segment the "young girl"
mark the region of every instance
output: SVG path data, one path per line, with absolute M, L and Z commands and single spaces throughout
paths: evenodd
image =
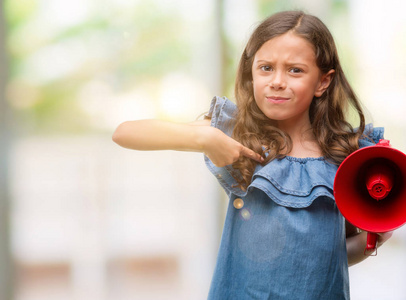
M 235 87 L 236 105 L 227 99 L 215 97 L 204 120 L 186 124 L 179 124 L 155 120 L 126 121 L 115 130 L 113 140 L 123 147 L 140 150 L 161 150 L 166 149 L 203 152 L 208 167 L 226 191 L 230 199 L 216 266 L 208 299 L 349 299 L 348 266 L 365 259 L 366 233 L 346 223 L 335 204 L 333 193 L 333 182 L 338 166 L 347 156 L 360 147 L 374 145 L 383 135 L 383 129 L 365 125 L 362 109 L 341 68 L 333 38 L 324 24 L 316 17 L 296 11 L 274 14 L 260 24 L 253 33 L 241 57 Z M 348 105 L 354 108 L 360 120 L 355 130 L 345 118 Z M 378 248 L 390 237 L 391 233 L 379 234 Z

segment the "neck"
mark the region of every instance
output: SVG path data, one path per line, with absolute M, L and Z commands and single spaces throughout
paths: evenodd
M 297 141 L 315 140 L 311 124 L 309 118 L 306 118 L 301 120 L 277 121 L 277 127 L 282 130 L 290 136 L 293 142 Z
M 311 157 L 319 157 L 323 155 L 315 137 L 309 120 L 302 122 L 295 122 L 295 124 L 290 124 L 293 126 L 288 126 L 289 124 L 278 124 L 278 128 L 279 128 L 289 135 L 292 141 L 292 151 L 286 155 L 300 158 Z

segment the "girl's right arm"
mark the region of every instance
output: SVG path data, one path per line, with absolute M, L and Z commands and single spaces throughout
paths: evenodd
M 258 154 L 229 137 L 220 130 L 210 126 L 210 119 L 205 120 L 182 124 L 165 121 L 155 120 L 148 120 L 128 121 L 123 123 L 118 126 L 113 135 L 113 141 L 123 147 L 136 150 L 173 150 L 184 151 L 203 152 L 216 166 L 221 167 L 231 164 L 237 160 L 242 155 L 263 163 L 262 157 Z

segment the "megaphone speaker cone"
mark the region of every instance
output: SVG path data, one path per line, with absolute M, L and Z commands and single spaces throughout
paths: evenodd
M 371 197 L 377 200 L 382 200 L 386 198 L 391 190 L 393 186 L 395 177 L 394 170 L 388 165 L 390 164 L 380 163 L 376 163 L 367 168 L 365 177 L 366 179 L 366 186 L 369 193 Z
M 346 219 L 355 226 L 363 230 L 371 232 L 385 232 L 393 230 L 403 225 L 406 221 L 406 155 L 400 151 L 389 146 L 377 145 L 360 149 L 354 152 L 345 159 L 338 169 L 336 175 L 334 185 L 334 194 L 336 203 L 339 210 Z

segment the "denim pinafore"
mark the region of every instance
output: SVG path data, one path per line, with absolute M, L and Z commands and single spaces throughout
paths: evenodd
M 214 174 L 230 198 L 215 269 L 210 288 L 208 300 L 242 300 L 259 299 L 284 300 L 349 299 L 349 284 L 345 230 L 345 222 L 334 201 L 333 190 L 334 177 L 338 167 L 328 162 L 323 158 L 296 158 L 288 156 L 282 159 L 276 159 L 264 166 L 258 165 L 254 173 L 252 182 L 246 192 L 237 187 L 235 179 L 231 175 L 235 171 L 230 165 L 222 168 L 217 167 L 205 156 L 205 162 L 210 171 Z M 231 136 L 235 120 L 236 105 L 227 99 L 215 97 L 212 101 L 208 115 L 211 119 L 211 125 Z M 367 138 L 360 140 L 360 147 L 371 146 L 383 137 L 383 129 L 368 125 L 366 129 L 369 133 Z

